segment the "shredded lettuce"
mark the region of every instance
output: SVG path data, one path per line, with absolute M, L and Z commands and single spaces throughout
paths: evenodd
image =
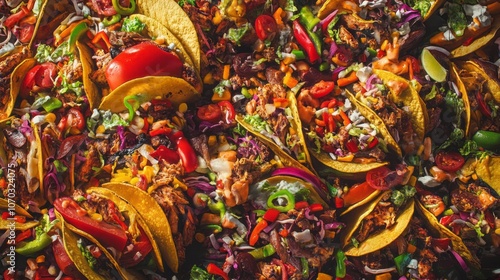
M 290 0 L 286 0 L 285 5 L 285 7 L 283 8 L 285 11 L 294 12 L 298 11 L 297 7 L 296 7 L 294 2 L 296 1 Z
M 122 126 L 127 126 L 130 124 L 129 123 L 118 115 L 114 113 L 107 111 L 107 112 L 103 114 L 103 120 L 102 124 L 105 128 L 107 130 L 121 125 Z
M 241 46 L 241 40 L 245 35 L 246 33 L 252 29 L 252 25 L 250 23 L 246 23 L 241 26 L 242 27 L 236 28 L 230 28 L 228 31 L 228 32 L 225 37 L 238 46 Z
M 432 4 L 430 0 L 405 0 L 404 2 L 408 5 L 412 7 L 414 9 L 419 11 L 422 16 L 424 16 L 428 13 L 432 6 Z
M 183 7 L 186 3 L 193 6 L 197 3 L 196 2 L 195 0 L 181 0 L 179 1 L 178 2 L 179 6 Z
M 190 279 L 193 280 L 215 280 L 215 276 L 209 274 L 206 270 L 195 265 L 191 268 L 190 275 Z
M 143 33 L 141 32 L 145 29 L 146 25 L 137 18 L 126 18 L 123 22 L 122 26 L 121 31 L 130 32 Z
M 97 260 L 96 259 L 87 248 L 87 247 L 83 245 L 83 241 L 84 240 L 80 239 L 77 241 L 77 245 L 83 256 L 84 256 L 88 263 L 91 268 L 94 269 L 97 264 Z
M 467 19 L 464 11 L 462 5 L 448 2 L 447 4 L 448 14 L 448 26 L 453 32 L 457 37 L 463 36 L 464 32 L 467 27 Z
M 51 46 L 43 44 L 40 44 L 37 49 L 36 51 L 35 58 L 36 59 L 38 63 L 43 63 L 49 61 L 50 61 L 50 57 L 52 53 L 54 50 Z
M 413 186 L 409 185 L 404 185 L 401 189 L 397 190 L 398 189 L 393 190 L 391 197 L 391 202 L 398 207 L 400 207 L 403 205 L 416 194 L 416 190 Z

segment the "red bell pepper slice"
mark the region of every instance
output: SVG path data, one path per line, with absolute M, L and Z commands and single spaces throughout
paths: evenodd
M 15 240 L 16 244 L 17 244 L 22 241 L 31 237 L 32 235 L 32 230 L 30 229 L 23 231 L 16 236 Z
M 320 58 L 320 57 L 316 48 L 312 41 L 309 37 L 306 31 L 299 22 L 298 20 L 294 20 L 293 23 L 293 33 L 295 38 L 303 49 L 305 50 L 311 63 L 313 63 L 317 62 Z
M 179 162 L 180 158 L 178 153 L 175 151 L 163 145 L 160 145 L 155 151 L 150 153 L 151 156 L 158 160 L 166 160 L 168 163 L 173 164 Z
M 310 205 L 309 208 L 311 212 L 319 212 L 324 210 L 323 205 L 319 203 L 314 203 Z
M 152 137 L 162 135 L 169 135 L 172 131 L 172 129 L 168 127 L 162 127 L 150 131 L 149 134 Z
M 108 35 L 103 31 L 99 31 L 92 39 L 92 44 L 100 46 L 105 52 L 108 52 L 112 45 L 111 46 Z
M 257 242 L 259 239 L 260 232 L 262 232 L 264 228 L 268 227 L 268 223 L 265 219 L 261 219 L 257 224 L 253 230 L 249 238 L 249 244 L 250 246 L 254 246 Z
M 303 209 L 309 207 L 309 205 L 307 201 L 298 201 L 300 202 L 296 202 L 295 205 L 295 209 L 298 210 Z
M 207 267 L 207 271 L 209 274 L 216 275 L 221 277 L 225 280 L 229 280 L 229 276 L 220 268 L 216 265 L 212 263 L 210 263 Z
M 272 208 L 269 208 L 264 214 L 262 218 L 270 222 L 275 222 L 277 219 L 280 213 L 280 211 L 276 209 Z
M 195 171 L 198 166 L 198 161 L 197 156 L 193 148 L 187 139 L 183 137 L 181 137 L 177 139 L 177 150 L 181 160 L 183 166 L 186 173 L 189 173 Z

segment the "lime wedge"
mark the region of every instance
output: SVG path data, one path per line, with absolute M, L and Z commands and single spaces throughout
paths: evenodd
M 443 82 L 446 80 L 447 76 L 447 71 L 437 60 L 432 54 L 430 51 L 425 48 L 422 51 L 421 56 L 421 60 L 423 68 L 432 79 L 438 82 Z

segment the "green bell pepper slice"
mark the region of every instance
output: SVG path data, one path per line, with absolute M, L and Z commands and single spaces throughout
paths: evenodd
M 112 0 L 112 4 L 117 13 L 121 15 L 130 15 L 134 13 L 136 8 L 136 4 L 135 0 L 130 0 L 130 7 L 126 8 L 121 6 L 119 2 L 119 0 Z
M 268 244 L 264 246 L 253 250 L 248 253 L 253 256 L 256 260 L 260 260 L 268 257 L 274 254 L 276 251 L 273 245 L 272 244 Z
M 120 21 L 121 20 L 121 16 L 120 14 L 116 14 L 110 17 L 105 17 L 102 21 L 103 25 L 106 27 L 114 24 Z
M 284 189 L 278 191 L 273 194 L 268 198 L 267 203 L 268 208 L 273 208 L 278 210 L 281 212 L 287 212 L 295 207 L 295 198 L 293 194 L 289 191 Z M 274 201 L 280 198 L 285 199 L 287 203 L 287 204 L 283 206 L 279 205 L 275 205 Z
M 15 252 L 24 256 L 30 256 L 42 250 L 51 244 L 52 242 L 51 236 L 47 233 L 59 222 L 58 218 L 51 222 L 47 213 L 42 218 L 39 225 L 35 228 L 35 239 L 30 241 L 25 242 L 25 241 L 19 243 L 16 248 Z
M 80 23 L 76 25 L 74 29 L 72 30 L 70 34 L 68 47 L 69 52 L 72 52 L 74 49 L 78 40 L 88 29 L 88 27 L 86 23 L 84 22 L 80 22 Z

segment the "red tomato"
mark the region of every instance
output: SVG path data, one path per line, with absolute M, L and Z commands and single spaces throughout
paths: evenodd
M 375 189 L 371 187 L 370 186 L 367 182 L 363 182 L 363 183 L 352 186 L 347 193 L 345 193 L 343 197 L 344 201 L 344 206 L 347 207 L 361 201 L 367 197 L 375 191 Z
M 21 98 L 25 99 L 29 97 L 30 92 L 35 84 L 35 78 L 38 73 L 41 69 L 41 65 L 36 65 L 27 72 L 25 76 L 21 85 L 20 92 Z
M 85 119 L 83 115 L 78 108 L 72 107 L 68 112 L 67 117 L 67 121 L 66 126 L 73 127 L 81 131 L 85 126 Z
M 32 24 L 21 24 L 21 27 L 18 40 L 23 43 L 28 43 L 31 39 L 33 37 L 34 29 L 34 25 Z
M 220 106 L 216 104 L 208 104 L 198 108 L 197 115 L 197 116 L 200 120 L 205 121 L 212 123 L 218 123 L 222 116 L 222 111 Z
M 387 190 L 399 184 L 403 181 L 403 176 L 399 176 L 396 172 L 391 170 L 387 166 L 382 166 L 371 170 L 367 172 L 366 179 L 367 182 L 372 188 L 380 190 Z
M 195 171 L 198 166 L 198 160 L 195 152 L 193 148 L 187 139 L 183 137 L 180 137 L 177 141 L 177 150 L 179 154 L 182 164 L 186 173 L 189 173 Z
M 273 40 L 278 31 L 277 23 L 276 22 L 274 18 L 268 15 L 261 15 L 256 18 L 255 23 L 255 27 L 256 33 L 259 38 L 259 39 L 263 41 L 267 39 L 271 41 Z
M 55 258 L 57 265 L 62 272 L 66 275 L 78 278 L 82 277 L 81 273 L 79 271 L 76 267 L 74 263 L 69 256 L 63 244 L 61 239 L 59 237 L 54 241 L 52 243 L 52 248 Z
M 435 160 L 437 167 L 444 171 L 449 172 L 455 172 L 459 170 L 464 164 L 465 163 L 465 159 L 464 158 L 460 153 L 452 151 L 448 152 L 441 151 L 436 155 Z
M 88 216 L 77 213 L 77 208 L 73 206 L 75 202 L 70 197 L 64 197 L 54 200 L 54 208 L 63 216 L 64 220 L 81 230 L 93 236 L 106 247 L 114 247 L 117 251 L 122 252 L 127 244 L 128 240 L 127 234 L 125 232 L 120 226 L 108 223 L 104 221 L 98 221 Z M 70 204 L 65 207 L 62 205 L 67 203 Z
M 46 62 L 40 65 L 40 69 L 35 77 L 35 84 L 42 89 L 49 89 L 53 87 L 54 86 L 54 82 L 53 82 L 57 75 L 57 65 L 51 62 Z
M 310 90 L 310 95 L 318 99 L 327 95 L 333 91 L 335 83 L 331 81 L 324 81 L 322 80 L 314 85 Z
M 111 16 L 116 14 L 117 13 L 115 9 L 113 7 L 112 0 L 92 0 L 91 2 L 94 9 L 98 14 L 105 16 Z M 120 5 L 123 7 L 129 7 L 130 5 L 130 0 L 119 0 Z
M 226 123 L 231 123 L 234 121 L 235 115 L 235 110 L 233 105 L 228 101 L 220 101 L 217 105 L 220 107 L 222 114 Z
M 182 73 L 183 65 L 182 61 L 175 55 L 169 52 L 164 51 L 157 46 L 148 42 L 144 42 L 131 47 L 125 50 L 115 57 L 108 66 L 106 70 L 105 75 L 111 90 L 113 90 L 125 82 L 138 78 L 149 76 L 168 76 L 181 77 Z

